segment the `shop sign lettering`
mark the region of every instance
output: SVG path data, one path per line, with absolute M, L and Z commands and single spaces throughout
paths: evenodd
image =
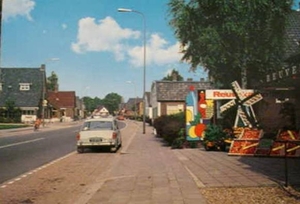
M 266 77 L 266 82 L 270 82 L 274 81 L 288 77 L 290 77 L 294 75 L 299 73 L 299 68 L 298 70 L 297 66 L 292 66 L 294 67 L 286 68 L 285 68 L 276 72 L 271 73 L 273 74 L 268 74 Z
M 206 90 L 206 99 L 220 100 L 223 99 L 235 99 L 236 97 L 233 91 L 229 89 L 218 89 L 216 90 Z M 241 98 L 245 98 L 253 94 L 254 92 L 254 90 L 250 89 L 247 89 L 243 90 L 239 90 L 241 95 L 244 96 Z

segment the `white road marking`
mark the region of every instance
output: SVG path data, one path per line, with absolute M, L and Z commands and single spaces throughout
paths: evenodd
M 7 148 L 8 147 L 15 146 L 28 143 L 34 142 L 45 139 L 46 138 L 37 138 L 37 139 L 25 141 L 17 143 L 10 144 L 8 145 L 0 146 L 0 149 Z

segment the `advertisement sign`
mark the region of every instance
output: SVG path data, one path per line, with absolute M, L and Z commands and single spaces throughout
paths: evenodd
M 206 90 L 206 99 L 220 100 L 231 99 L 235 99 L 236 97 L 234 93 L 231 89 L 215 89 L 213 90 Z M 254 90 L 250 89 L 246 89 L 244 90 L 240 90 L 240 94 L 245 98 L 253 94 L 254 92 Z

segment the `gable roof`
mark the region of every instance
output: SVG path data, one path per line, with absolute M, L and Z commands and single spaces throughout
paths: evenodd
M 38 107 L 42 98 L 43 84 L 45 77 L 45 73 L 43 69 L 39 68 L 0 68 L 0 82 L 2 85 L 2 91 L 0 91 L 0 106 L 5 106 L 6 101 L 10 100 L 15 102 L 16 107 Z M 20 84 L 24 83 L 30 85 L 30 90 L 20 90 Z
M 133 109 L 131 108 L 136 107 L 134 106 L 140 103 L 144 101 L 142 100 L 144 99 L 140 98 L 136 97 L 138 98 L 129 98 L 125 106 L 126 109 Z
M 211 84 L 211 82 L 203 81 L 154 81 L 152 85 L 152 89 L 156 95 L 157 101 L 185 101 L 185 99 L 189 91 L 189 86 L 194 86 L 195 90 L 199 90 L 203 89 L 204 90 L 213 88 Z
M 75 91 L 48 91 L 47 96 L 48 103 L 49 103 L 54 106 L 54 107 L 58 109 L 61 108 L 72 108 L 76 107 L 76 100 Z
M 151 107 L 151 93 L 150 92 L 146 92 L 145 95 L 145 97 L 146 103 L 150 105 Z
M 108 109 L 104 106 L 103 105 L 99 105 L 93 112 L 92 115 L 98 115 L 109 114 L 109 113 Z

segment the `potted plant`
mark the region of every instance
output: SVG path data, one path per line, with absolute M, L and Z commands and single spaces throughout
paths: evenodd
M 203 145 L 205 149 L 206 150 L 208 151 L 214 149 L 225 151 L 226 149 L 226 144 L 225 140 L 227 139 L 228 135 L 224 132 L 220 126 L 213 124 L 208 124 L 205 130 L 205 134 L 203 140 Z

